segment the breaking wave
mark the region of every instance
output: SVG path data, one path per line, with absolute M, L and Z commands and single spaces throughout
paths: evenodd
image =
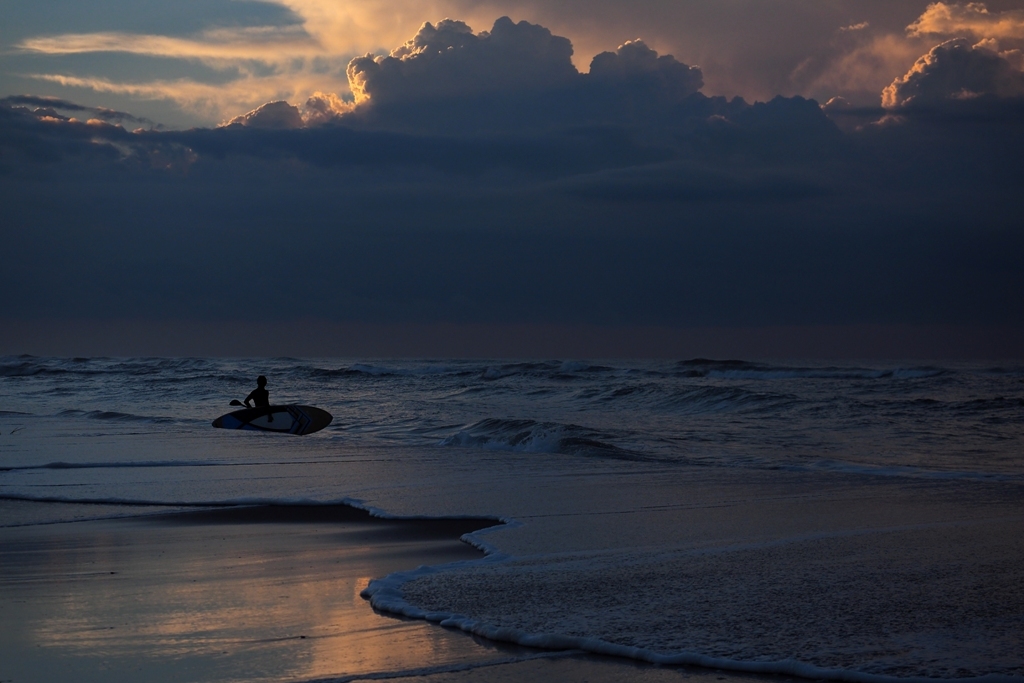
M 456 446 L 463 447 L 472 446 L 488 450 L 573 455 L 583 455 L 631 460 L 646 459 L 645 454 L 618 446 L 610 442 L 616 435 L 576 425 L 528 420 L 516 420 L 489 418 L 472 424 L 441 440 L 437 445 L 445 447 Z

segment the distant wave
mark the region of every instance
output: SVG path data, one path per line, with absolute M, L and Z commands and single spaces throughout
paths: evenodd
M 468 371 L 463 367 L 444 365 L 425 365 L 409 367 L 394 367 L 355 363 L 348 368 L 348 373 L 353 373 L 380 376 L 408 376 L 466 374 Z
M 1009 376 L 1020 377 L 1024 376 L 1024 366 L 1003 367 L 999 366 L 988 368 L 982 371 L 983 374 L 989 374 Z
M 678 374 L 685 377 L 705 377 L 727 379 L 883 379 L 911 379 L 935 377 L 946 373 L 946 369 L 930 366 L 878 369 L 850 367 L 798 367 L 769 365 L 737 360 L 713 360 L 698 358 L 677 363 Z
M 617 368 L 581 361 L 548 361 L 544 362 L 521 362 L 486 366 L 481 373 L 481 377 L 486 380 L 495 380 L 518 375 L 530 376 L 538 375 L 556 379 L 572 379 L 576 376 L 598 373 L 614 372 Z
M 799 402 L 799 398 L 787 394 L 759 391 L 732 385 L 696 385 L 668 386 L 658 383 L 637 383 L 590 390 L 581 396 L 597 403 L 607 404 L 619 402 L 630 403 L 634 407 L 657 410 L 669 410 L 681 414 L 716 413 L 745 410 L 762 411 L 784 409 Z
M 513 376 L 528 376 L 567 380 L 602 373 L 648 374 L 656 376 L 705 377 L 725 379 L 783 379 L 787 378 L 848 379 L 910 379 L 931 377 L 947 373 L 946 369 L 930 366 L 917 366 L 886 368 L 785 366 L 739 360 L 719 360 L 700 358 L 679 361 L 672 367 L 655 370 L 619 365 L 607 365 L 581 360 L 565 360 L 494 362 L 451 361 L 389 364 L 357 363 L 336 368 L 312 367 L 308 361 L 289 358 L 275 358 L 264 362 L 279 373 L 295 372 L 315 377 L 365 376 L 370 377 L 440 375 L 475 376 L 491 381 Z M 0 357 L 0 376 L 124 374 L 130 376 L 167 374 L 180 379 L 182 371 L 192 373 L 191 379 L 209 379 L 241 381 L 245 373 L 225 375 L 221 364 L 214 359 L 192 358 L 144 358 L 122 359 L 98 358 L 43 358 L 31 356 Z M 996 374 L 1022 374 L 1024 369 L 993 367 L 987 371 Z
M 165 374 L 176 379 L 181 379 L 184 372 L 205 377 L 205 372 L 217 372 L 220 365 L 217 359 L 187 358 L 142 358 L 114 359 L 102 357 L 92 358 L 70 358 L 23 356 L 11 357 L 0 357 L 0 377 L 24 377 L 54 375 L 73 375 L 84 376 L 107 375 L 146 376 Z
M 30 361 L 7 363 L 0 363 L 0 376 L 5 377 L 26 377 L 39 375 L 58 374 L 65 374 L 69 370 L 58 367 L 51 367 Z
M 175 418 L 137 415 L 115 411 L 104 411 L 98 410 L 86 411 L 70 409 L 59 412 L 57 416 L 64 417 L 83 417 L 88 419 L 103 420 L 132 421 L 154 423 L 168 423 L 175 422 Z
M 489 450 L 501 450 L 525 453 L 541 453 L 592 456 L 632 460 L 645 460 L 650 458 L 641 453 L 617 446 L 608 442 L 614 435 L 571 424 L 563 424 L 530 420 L 515 420 L 488 418 L 472 424 L 441 440 L 438 445 L 443 446 L 479 447 Z
M 554 369 L 553 364 L 537 363 L 512 363 L 503 365 L 487 366 L 481 372 L 481 378 L 487 380 L 496 380 L 511 376 L 532 374 L 538 371 L 549 373 Z

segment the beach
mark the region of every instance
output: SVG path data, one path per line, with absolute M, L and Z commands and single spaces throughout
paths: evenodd
M 881 683 L 976 680 L 1017 683 L 1024 677 L 1024 553 L 1023 370 L 1014 367 L 913 365 L 845 366 L 706 361 L 613 363 L 553 362 L 397 361 L 375 365 L 338 360 L 106 359 L 18 359 L 8 361 L 1 391 L 0 447 L 0 680 L 325 681 L 408 679 L 435 681 L 626 681 L 788 679 Z M 336 418 L 329 428 L 305 437 L 214 429 L 209 422 L 225 411 L 224 385 L 242 390 L 259 371 L 288 386 L 279 400 L 325 406 Z
M 345 506 L 295 509 L 252 506 L 0 529 L 0 669 L 4 681 L 297 681 L 416 680 L 442 682 L 561 680 L 567 682 L 631 681 L 635 682 L 748 680 L 750 676 L 682 667 L 659 667 L 572 650 L 551 652 L 483 639 L 425 622 L 375 612 L 360 594 L 371 579 L 423 565 L 439 565 L 477 560 L 483 553 L 458 540 L 459 535 L 493 524 L 493 520 L 382 520 Z

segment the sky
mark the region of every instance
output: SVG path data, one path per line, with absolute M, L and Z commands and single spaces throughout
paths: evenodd
M 79 355 L 706 356 L 849 358 L 1020 358 L 1024 353 L 1024 6 L 1019 2 L 968 3 L 855 0 L 426 1 L 230 0 L 47 2 L 4 0 L 0 38 L 0 286 L 7 294 L 0 318 L 0 353 Z

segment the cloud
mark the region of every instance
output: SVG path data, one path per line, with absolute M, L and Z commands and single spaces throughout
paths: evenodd
M 127 143 L 138 160 L 152 156 L 154 146 L 176 145 L 202 156 L 251 156 L 268 159 L 291 158 L 317 166 L 418 165 L 461 174 L 500 168 L 550 179 L 597 170 L 670 160 L 681 155 L 715 158 L 724 150 L 733 155 L 743 150 L 787 163 L 833 141 L 837 131 L 815 103 L 797 97 L 750 105 L 742 100 L 701 95 L 702 72 L 635 40 L 594 56 L 588 73 L 580 73 L 571 62 L 572 44 L 543 27 L 502 17 L 487 31 L 474 33 L 466 23 L 452 20 L 423 25 L 415 37 L 385 56 L 354 58 L 348 71 L 358 98 L 351 104 L 331 93 L 316 92 L 296 105 L 281 97 L 226 120 L 228 129 L 134 138 Z M 192 84 L 161 84 L 163 88 L 192 88 Z M 198 92 L 214 98 L 212 86 Z M 735 187 L 750 187 L 746 178 Z
M 404 42 L 427 19 L 455 16 L 474 27 L 487 27 L 504 14 L 538 23 L 571 40 L 577 51 L 570 59 L 578 70 L 585 73 L 591 57 L 640 36 L 651 49 L 675 55 L 680 62 L 700 65 L 705 93 L 767 100 L 778 94 L 829 98 L 839 93 L 855 100 L 879 92 L 931 45 L 919 46 L 902 58 L 865 52 L 876 66 L 870 69 L 843 62 L 835 75 L 828 75 L 830 67 L 850 46 L 834 44 L 836 33 L 857 37 L 857 45 L 905 28 L 907 8 L 920 0 L 859 3 L 853 15 L 846 3 L 808 3 L 803 0 L 722 0 L 709 4 L 703 0 L 635 0 L 566 0 L 555 3 L 532 0 L 337 0 L 273 0 L 273 4 L 290 9 L 280 25 L 210 28 L 183 35 L 111 30 L 26 37 L 17 43 L 34 54 L 32 74 L 48 74 L 50 83 L 119 93 L 126 97 L 168 100 L 207 124 L 223 121 L 266 102 L 285 98 L 297 105 L 314 91 L 333 92 L 348 98 L 345 67 L 353 56 L 380 53 Z M 151 79 L 138 73 L 127 79 L 133 54 L 159 57 L 165 74 L 176 67 L 181 73 Z M 54 67 L 45 56 L 100 54 L 97 59 L 75 61 L 73 71 L 65 58 Z M 119 17 L 96 14 L 95 24 L 132 25 Z M 217 74 L 196 77 L 195 61 L 213 68 Z M 189 27 L 203 26 L 201 14 L 189 18 Z M 177 67 L 167 63 L 171 60 L 184 62 Z
M 34 164 L 54 164 L 71 159 L 86 163 L 96 162 L 106 171 L 123 159 L 132 142 L 139 139 L 121 127 L 94 117 L 95 109 L 64 101 L 31 96 L 0 100 L 0 158 L 4 163 L 0 164 L 0 176 L 16 172 Z M 58 110 L 74 112 L 88 116 L 87 120 L 61 115 Z M 20 101 L 24 104 L 37 104 L 48 101 L 48 106 L 29 108 L 20 104 L 14 104 L 9 100 Z
M 444 20 L 435 26 L 429 22 L 423 25 L 415 37 L 385 57 L 366 56 L 352 60 L 348 67 L 349 84 L 358 105 L 371 100 L 373 104 L 438 99 L 448 97 L 546 89 L 567 82 L 579 74 L 571 63 L 572 45 L 566 38 L 554 36 L 545 28 L 525 22 L 514 23 L 506 16 L 496 21 L 491 31 L 474 34 L 468 25 L 460 21 Z
M 882 92 L 882 104 L 889 109 L 940 105 L 952 101 L 961 101 L 988 95 L 1003 98 L 1024 97 L 1024 73 L 1015 68 L 1007 59 L 984 47 L 972 46 L 969 40 L 958 38 L 938 45 L 918 60 L 906 74 L 898 78 Z
M 87 89 L 95 92 L 129 96 L 144 100 L 172 100 L 185 110 L 218 122 L 233 118 L 241 111 L 251 110 L 270 101 L 283 100 L 301 102 L 322 89 L 331 79 L 320 74 L 287 72 L 269 76 L 250 73 L 221 84 L 206 83 L 186 78 L 168 80 L 164 79 L 142 82 L 120 82 L 97 78 L 76 77 L 57 74 L 36 74 L 33 79 L 77 89 Z
M 192 36 L 172 36 L 115 32 L 58 35 L 27 38 L 14 45 L 21 51 L 44 56 L 60 56 L 101 53 L 135 55 L 201 63 L 214 68 L 218 82 L 210 82 L 190 77 L 134 80 L 62 73 L 27 73 L 25 77 L 73 88 L 123 95 L 139 99 L 172 101 L 187 112 L 208 120 L 221 121 L 266 102 L 277 99 L 301 100 L 318 90 L 341 90 L 345 88 L 344 67 L 353 54 L 352 50 L 334 55 L 300 25 L 211 29 Z
M 595 56 L 590 64 L 589 77 L 594 83 L 609 84 L 657 92 L 658 96 L 678 101 L 699 91 L 703 86 L 703 74 L 699 67 L 688 66 L 678 61 L 671 55 L 660 55 L 639 39 L 626 42 L 614 52 L 603 52 Z
M 1008 40 L 1024 40 L 1024 9 L 991 12 L 984 3 L 974 2 L 965 4 L 937 2 L 929 5 L 923 14 L 906 28 L 910 36 L 940 35 L 945 36 L 970 36 L 977 40 L 985 39 Z
M 279 62 L 298 57 L 312 57 L 322 52 L 321 46 L 300 27 L 290 26 L 281 27 L 269 26 L 208 30 L 193 38 L 114 32 L 75 34 L 29 38 L 14 45 L 21 50 L 51 55 L 62 55 L 104 52 L 116 52 L 183 59 L 218 64 L 240 60 Z
M 256 109 L 245 114 L 235 117 L 224 125 L 240 125 L 254 128 L 271 129 L 290 129 L 303 127 L 304 122 L 298 108 L 283 101 L 276 101 L 262 105 Z
M 184 110 L 207 121 L 222 121 L 268 101 L 281 98 L 299 102 L 315 91 L 346 93 L 347 83 L 345 67 L 354 56 L 401 43 L 421 25 L 424 17 L 444 16 L 461 2 L 442 2 L 362 0 L 340 4 L 334 0 L 278 0 L 274 3 L 289 8 L 300 22 L 281 25 L 214 28 L 183 36 L 113 31 L 34 36 L 23 39 L 11 46 L 24 53 L 52 57 L 89 54 L 138 55 L 206 64 L 218 71 L 217 83 L 195 78 L 127 79 L 111 75 L 58 72 L 53 68 L 23 75 L 61 85 L 154 100 L 169 100 Z M 490 9 L 481 14 L 490 22 L 497 14 Z
M 380 53 L 402 43 L 428 18 L 456 16 L 480 28 L 507 14 L 545 25 L 553 33 L 571 39 L 577 50 L 568 60 L 584 73 L 592 56 L 641 35 L 649 48 L 676 56 L 681 63 L 700 65 L 704 93 L 765 99 L 781 94 L 827 99 L 838 94 L 864 105 L 931 46 L 922 36 L 905 33 L 908 8 L 920 11 L 914 0 L 860 3 L 853 15 L 845 3 L 808 3 L 801 0 L 721 0 L 710 5 L 700 0 L 661 1 L 575 0 L 554 3 L 531 0 L 411 0 L 274 0 L 274 4 L 290 9 L 282 25 L 210 28 L 185 35 L 107 31 L 36 36 L 21 39 L 17 45 L 37 56 L 103 54 L 102 59 L 89 60 L 89 69 L 60 67 L 36 68 L 31 75 L 63 86 L 173 102 L 188 114 L 209 123 L 223 121 L 270 101 L 284 99 L 298 105 L 314 91 L 350 96 L 345 68 L 353 56 Z M 105 65 L 123 64 L 133 54 L 183 62 L 180 76 L 125 78 L 121 67 L 104 72 Z M 195 61 L 211 67 L 217 74 L 196 76 Z M 534 76 L 540 84 L 548 75 L 542 71 Z M 380 76 L 381 99 L 387 88 Z M 990 12 L 1005 19 L 1015 14 Z
M 628 41 L 613 52 L 603 52 L 592 58 L 589 73 L 580 73 L 571 61 L 573 49 L 569 41 L 540 26 L 500 17 L 489 31 L 474 33 L 466 23 L 448 20 L 423 26 L 415 37 L 386 56 L 366 56 L 352 60 L 348 69 L 350 87 L 355 95 L 355 107 L 341 118 L 348 124 L 403 130 L 424 130 L 456 132 L 537 130 L 595 124 L 632 124 L 675 115 L 683 121 L 693 116 L 707 117 L 728 106 L 724 100 L 713 102 L 698 94 L 703 82 L 701 69 L 683 64 L 670 55 L 660 55 L 640 40 Z
M 877 44 L 879 34 L 894 37 L 877 69 L 893 68 L 889 124 L 835 128 L 828 116 L 860 121 L 885 113 L 837 98 L 823 107 L 804 97 L 777 97 L 755 103 L 704 94 L 706 71 L 659 51 L 655 41 L 629 40 L 595 56 L 588 71 L 574 64 L 568 40 L 540 25 L 502 20 L 480 34 L 457 21 L 431 23 L 387 55 L 357 58 L 363 91 L 358 104 L 311 69 L 258 73 L 221 85 L 174 80 L 137 84 L 92 80 L 97 90 L 155 98 L 172 91 L 177 100 L 239 115 L 235 125 L 185 130 L 125 130 L 139 123 L 123 113 L 30 94 L 0 101 L 0 240 L 16 247 L 0 251 L 0 279 L 11 318 L 104 320 L 112 313 L 130 320 L 243 320 L 255 327 L 299 319 L 376 324 L 660 325 L 675 329 L 698 325 L 889 324 L 1011 324 L 1024 320 L 1024 234 L 1020 229 L 1024 115 L 1011 62 L 981 45 L 955 40 L 930 50 L 932 38 L 903 35 L 906 17 L 891 32 L 870 15 L 870 28 L 840 31 L 862 16 L 828 17 L 841 52 Z M 1004 106 L 1003 117 L 919 116 L 920 108 L 979 107 Z
M 841 96 L 863 108 L 882 90 L 891 90 L 893 82 L 914 69 L 915 62 L 935 46 L 937 36 L 945 38 L 971 38 L 973 42 L 992 51 L 1000 52 L 1000 44 L 1005 49 L 999 54 L 1017 68 L 1024 68 L 1024 54 L 1016 47 L 1024 47 L 1024 10 L 990 11 L 983 2 L 962 4 L 937 2 L 929 5 L 913 22 L 896 30 L 871 21 L 864 21 L 840 27 L 829 49 L 809 56 L 793 73 L 793 79 L 803 90 L 829 93 L 824 99 Z
M 247 113 L 234 117 L 222 125 L 240 125 L 253 128 L 276 129 L 293 129 L 324 124 L 333 122 L 343 115 L 352 111 L 353 105 L 344 101 L 333 93 L 314 92 L 300 108 L 283 101 L 276 101 L 265 104 Z
M 147 125 L 151 127 L 159 127 L 157 124 L 146 118 L 133 115 L 129 113 L 100 107 L 88 107 L 64 99 L 52 97 L 28 95 L 17 95 L 0 98 L 0 105 L 17 106 L 33 106 L 37 108 L 37 113 L 42 112 L 49 116 L 64 118 L 57 111 L 85 113 L 96 119 L 106 121 L 135 123 Z
M 350 112 L 353 108 L 353 104 L 344 100 L 335 93 L 326 93 L 317 91 L 308 97 L 302 108 L 304 122 L 308 125 L 318 125 L 331 122 L 340 115 Z
M 996 127 L 943 119 L 934 126 L 875 126 L 840 134 L 811 100 L 785 97 L 754 105 L 691 93 L 693 73 L 668 66 L 653 82 L 658 106 L 638 117 L 617 109 L 606 123 L 569 125 L 542 109 L 544 125 L 487 131 L 373 127 L 349 115 L 305 127 L 236 126 L 176 131 L 137 131 L 46 116 L 34 102 L 0 105 L 0 238 L 19 247 L 0 252 L 0 283 L 8 294 L 7 317 L 102 320 L 112 311 L 129 320 L 241 320 L 276 326 L 296 318 L 373 323 L 663 325 L 668 327 L 797 324 L 1010 324 L 1020 319 L 1024 242 L 1020 229 L 1021 117 Z M 552 91 L 577 102 L 628 91 L 638 77 L 651 74 L 650 54 L 633 44 L 641 59 L 626 58 L 610 83 L 579 73 Z M 279 104 L 251 114 L 295 124 L 305 105 Z M 414 121 L 424 110 L 420 99 L 402 111 Z M 460 108 L 473 99 L 455 90 L 446 95 Z M 316 100 L 332 110 L 339 104 L 324 96 Z
M 562 185 L 568 194 L 592 201 L 614 203 L 665 203 L 688 204 L 712 202 L 780 203 L 823 197 L 834 193 L 834 189 L 813 178 L 801 177 L 797 174 L 759 170 L 740 173 L 707 168 L 697 164 L 676 161 L 665 164 L 651 164 L 638 169 L 617 169 L 572 177 Z

